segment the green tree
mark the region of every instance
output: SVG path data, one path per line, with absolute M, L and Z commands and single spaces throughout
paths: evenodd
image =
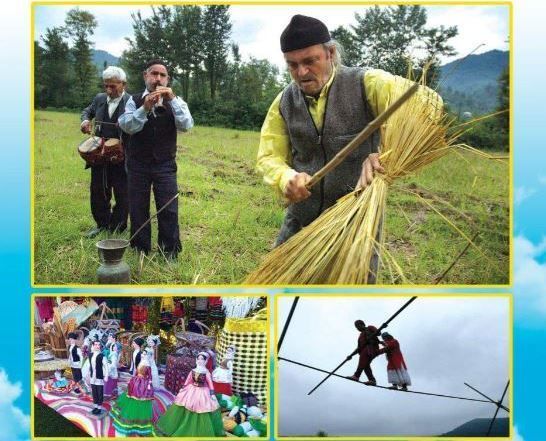
M 149 308 L 148 306 L 147 322 L 145 326 L 146 333 L 159 334 L 160 329 L 159 325 L 161 313 L 161 301 L 162 301 L 161 297 L 154 297 L 151 301 Z
M 426 22 L 426 13 L 423 7 L 418 6 L 374 7 L 367 10 L 363 15 L 356 13 L 355 17 L 357 24 L 353 28 L 356 43 L 360 48 L 362 55 L 362 63 L 367 66 L 382 68 L 392 73 L 405 75 L 408 69 L 408 52 L 412 42 L 419 38 L 422 29 Z
M 238 46 L 230 41 L 231 25 L 228 6 L 181 6 L 152 8 L 152 15 L 144 19 L 139 12 L 132 16 L 134 35 L 129 40 L 129 48 L 122 56 L 122 64 L 129 74 L 129 89 L 134 90 L 143 86 L 142 71 L 145 62 L 153 58 L 162 58 L 168 63 L 175 91 L 181 94 L 188 103 L 195 120 L 200 124 L 255 129 L 260 127 L 271 102 L 282 89 L 277 68 L 268 61 L 252 58 L 248 61 L 243 61 Z
M 334 29 L 331 33 L 332 38 L 338 42 L 342 49 L 342 63 L 347 66 L 358 66 L 360 63 L 362 54 L 358 47 L 355 43 L 355 38 L 353 34 L 343 26 L 339 26 L 338 28 Z
M 229 5 L 213 5 L 205 7 L 203 20 L 204 38 L 203 44 L 204 60 L 204 64 L 208 75 L 210 91 L 210 97 L 214 100 L 216 96 L 217 86 L 224 70 L 226 66 L 226 60 L 229 46 L 229 42 L 232 26 L 229 13 Z
M 417 61 L 416 77 L 420 77 L 426 67 L 426 84 L 435 89 L 438 84 L 440 73 L 440 62 L 439 55 L 450 57 L 456 55 L 454 47 L 449 44 L 449 40 L 456 36 L 458 33 L 457 27 L 447 27 L 441 26 L 436 28 L 425 29 L 422 34 L 421 43 L 420 47 L 426 51 L 426 57 Z
M 494 112 L 507 111 L 498 115 L 491 117 L 472 125 L 467 132 L 462 135 L 461 141 L 480 149 L 487 149 L 500 151 L 509 151 L 509 126 L 510 112 L 509 70 L 505 69 L 498 78 L 497 82 L 498 86 L 497 91 L 497 106 Z M 493 94 L 495 93 L 492 89 L 489 93 Z
M 68 45 L 64 38 L 64 30 L 62 27 L 46 28 L 45 34 L 41 36 L 44 47 L 40 51 L 40 46 L 35 44 L 35 48 L 38 61 L 35 66 L 36 69 L 35 74 L 36 93 L 42 94 L 35 101 L 36 105 L 43 107 L 49 106 L 56 107 L 62 107 L 70 104 L 71 87 L 70 66 L 70 50 Z
M 458 34 L 457 27 L 426 28 L 427 18 L 426 10 L 423 6 L 415 5 L 400 5 L 384 7 L 376 6 L 368 9 L 364 14 L 355 13 L 356 24 L 349 30 L 342 27 L 336 29 L 333 34 L 345 47 L 345 51 L 349 54 L 350 64 L 380 68 L 397 75 L 406 76 L 419 76 L 424 66 L 428 64 L 429 70 L 427 78 L 431 84 L 436 80 L 440 56 L 449 56 L 456 55 L 453 47 L 449 45 L 449 40 Z
M 241 82 L 241 76 L 242 58 L 240 53 L 239 46 L 235 43 L 231 43 L 231 57 L 233 61 L 228 63 L 227 64 L 221 85 L 220 96 L 224 99 L 231 99 L 239 95 L 242 87 Z
M 502 131 L 508 134 L 509 130 L 510 110 L 510 88 L 509 71 L 507 67 L 501 74 L 498 80 L 498 89 L 497 100 L 498 104 L 496 110 L 497 111 L 506 111 L 498 116 L 499 124 Z
M 34 63 L 33 68 L 34 82 L 33 80 L 34 88 L 34 106 L 40 108 L 45 106 L 44 97 L 45 99 L 45 92 L 46 88 L 44 82 L 44 78 L 42 77 L 44 62 L 44 49 L 40 46 L 39 41 L 34 40 Z
M 129 49 L 123 52 L 120 63 L 128 73 L 128 90 L 139 90 L 144 88 L 144 82 L 142 74 L 145 66 L 147 62 L 153 59 L 161 59 L 169 65 L 170 71 L 170 75 L 173 79 L 177 79 L 177 72 L 173 56 L 171 37 L 172 12 L 170 8 L 165 6 L 161 6 L 158 8 L 152 7 L 152 15 L 144 20 L 140 12 L 131 14 L 133 22 L 133 38 L 127 38 Z
M 498 86 L 496 112 L 503 112 L 495 117 L 495 127 L 492 129 L 497 131 L 500 138 L 500 145 L 504 151 L 509 151 L 510 114 L 511 110 L 510 107 L 510 84 L 509 69 L 505 68 L 497 80 Z
M 182 95 L 187 101 L 190 96 L 191 76 L 201 70 L 201 66 L 203 61 L 203 46 L 204 30 L 202 9 L 198 6 L 175 6 L 173 18 L 170 28 L 169 39 L 172 43 L 172 47 L 173 55 L 177 68 L 180 72 L 179 78 L 182 89 Z
M 93 44 L 90 38 L 94 33 L 97 23 L 96 19 L 91 13 L 76 8 L 68 11 L 65 21 L 65 31 L 67 35 L 73 38 L 74 42 L 71 52 L 73 59 L 73 67 L 75 83 L 76 100 L 75 104 L 79 107 L 87 105 L 96 92 L 97 70 L 93 63 L 92 54 L 92 48 Z

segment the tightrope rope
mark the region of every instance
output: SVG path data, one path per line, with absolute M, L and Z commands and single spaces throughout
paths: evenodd
M 455 399 L 468 401 L 479 402 L 498 405 L 497 403 L 487 400 L 477 399 L 450 395 L 433 393 L 420 391 L 410 390 L 405 391 L 392 389 L 386 386 L 380 386 L 366 385 L 362 382 L 358 381 L 356 383 L 366 386 L 401 392 L 415 394 L 432 396 Z M 311 369 L 317 371 L 329 374 L 330 372 L 322 369 L 299 362 L 294 361 L 283 357 L 278 357 L 278 359 L 284 361 L 297 365 Z M 337 377 L 350 381 L 356 382 L 346 377 L 335 373 L 331 375 Z M 507 408 L 505 410 L 509 411 Z

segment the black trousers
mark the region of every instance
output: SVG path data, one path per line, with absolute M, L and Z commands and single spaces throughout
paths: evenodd
M 79 368 L 71 368 L 72 375 L 73 379 L 73 381 L 78 382 L 79 382 L 82 380 L 82 376 L 81 369 Z
M 126 230 L 129 210 L 128 185 L 126 172 L 124 164 L 115 164 L 98 165 L 91 167 L 90 201 L 92 215 L 98 227 L 107 229 L 112 232 L 117 229 L 120 232 Z M 112 207 L 112 195 L 115 199 L 115 203 Z
M 375 357 L 375 355 L 370 355 L 365 348 L 359 355 L 359 362 L 356 370 L 354 375 L 359 378 L 363 371 L 369 381 L 376 381 L 371 368 L 371 363 Z
M 97 405 L 101 405 L 103 404 L 104 396 L 104 386 L 102 385 L 93 385 L 92 383 L 91 387 L 93 402 L 93 403 Z
M 129 205 L 131 224 L 131 236 L 150 218 L 150 203 L 151 191 L 153 190 L 157 211 L 165 205 L 178 191 L 176 174 L 177 166 L 175 159 L 160 163 L 145 163 L 129 158 L 127 162 L 127 167 L 129 190 Z M 178 199 L 176 199 L 158 215 L 158 245 L 165 253 L 176 256 L 181 249 L 178 215 Z M 147 224 L 131 242 L 131 246 L 138 250 L 147 253 L 151 250 L 151 224 Z

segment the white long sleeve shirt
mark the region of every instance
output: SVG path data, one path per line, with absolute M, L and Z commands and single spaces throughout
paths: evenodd
M 145 124 L 148 120 L 148 113 L 142 104 L 138 109 L 132 97 L 126 102 L 125 111 L 118 119 L 119 125 L 124 132 L 130 135 L 137 133 L 142 130 Z M 174 116 L 176 128 L 181 131 L 186 131 L 192 128 L 194 124 L 194 122 L 186 102 L 181 97 L 176 97 L 169 102 Z M 142 95 L 143 98 L 150 93 L 146 88 Z

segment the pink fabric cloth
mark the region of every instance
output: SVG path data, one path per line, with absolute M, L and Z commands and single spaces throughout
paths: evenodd
M 53 320 L 54 314 L 53 308 L 55 307 L 55 301 L 53 297 L 45 297 L 43 298 L 37 298 L 35 300 L 41 320 L 45 322 Z
M 215 411 L 220 407 L 214 394 L 210 394 L 214 390 L 210 372 L 198 374 L 192 370 L 188 376 L 187 376 L 184 387 L 180 390 L 174 401 L 174 404 L 184 407 L 190 411 L 197 413 L 203 413 Z
M 139 399 L 153 399 L 154 395 L 154 390 L 151 383 L 151 372 L 150 367 L 142 365 L 138 367 L 138 371 L 136 375 L 131 379 L 128 385 L 127 394 L 128 397 Z

